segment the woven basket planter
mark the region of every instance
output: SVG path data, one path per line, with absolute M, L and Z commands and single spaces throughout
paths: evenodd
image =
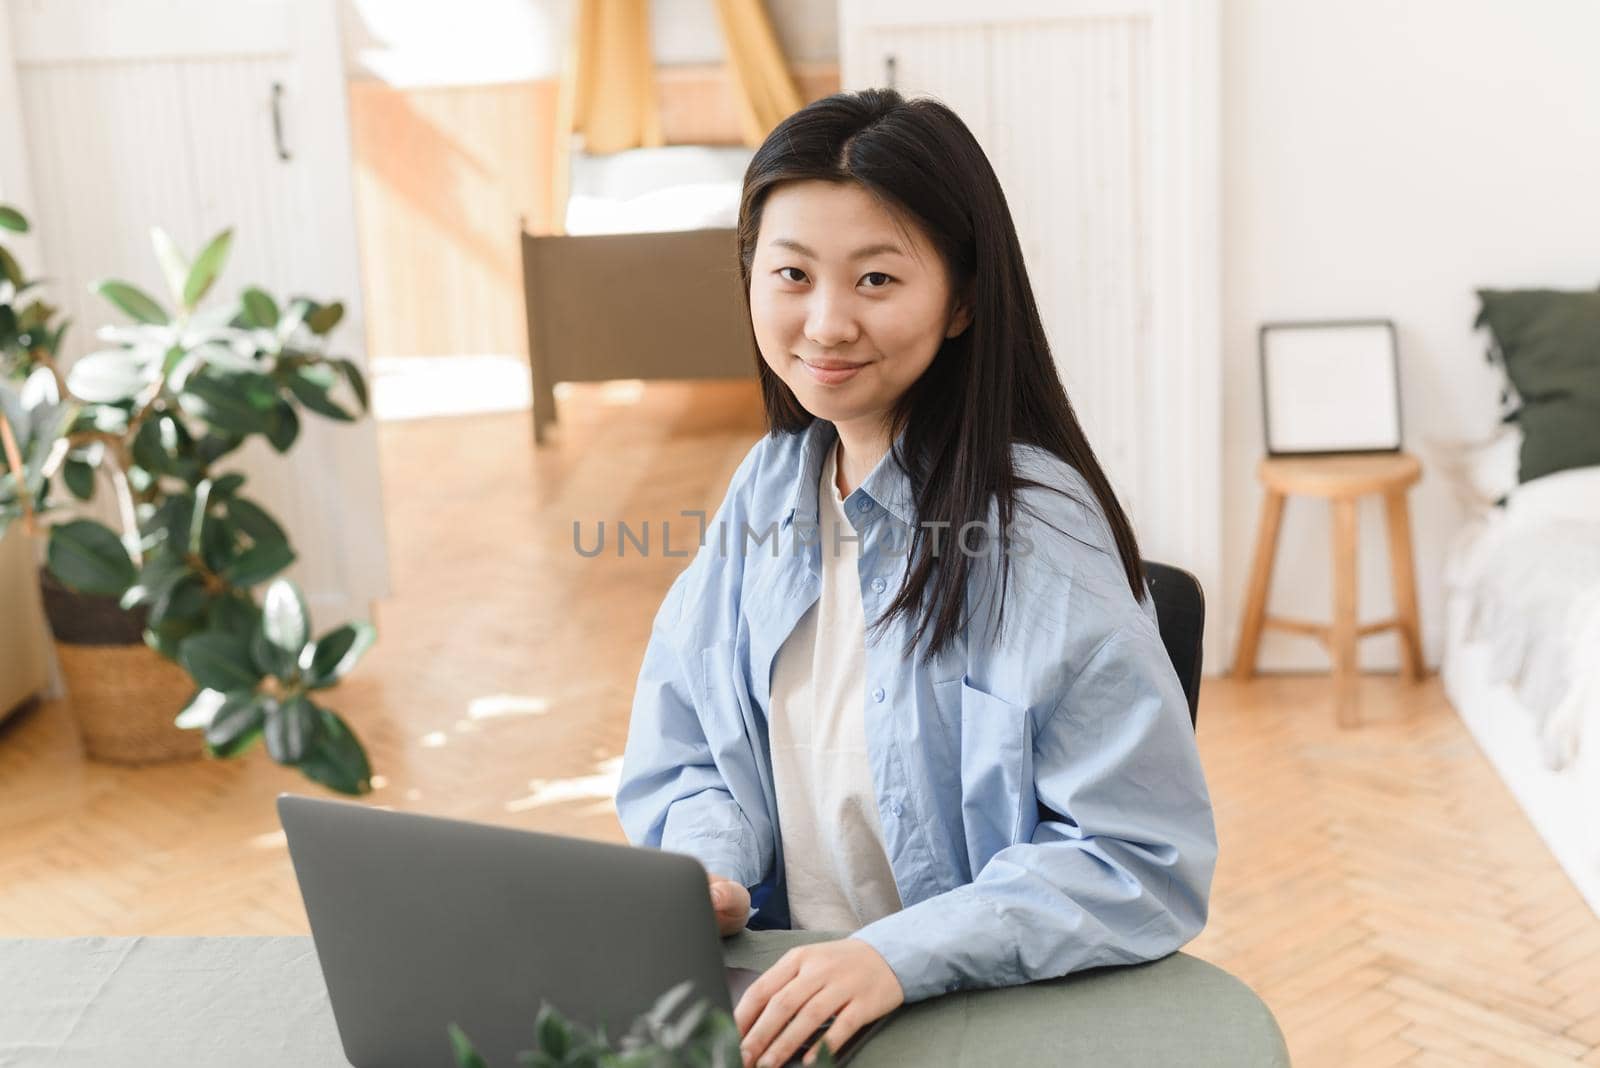
M 46 570 L 41 568 L 41 591 L 71 709 L 90 759 L 116 764 L 137 765 L 196 759 L 204 754 L 203 732 L 177 728 L 173 722 L 196 690 L 186 671 L 144 644 L 145 611 L 121 609 L 115 598 L 80 594 L 65 587 Z

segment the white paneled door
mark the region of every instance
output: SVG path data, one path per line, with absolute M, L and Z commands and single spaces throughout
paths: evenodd
M 1225 618 L 1220 587 L 1220 351 L 1217 284 L 1218 10 L 1213 0 L 840 0 L 841 84 L 849 90 L 888 84 L 908 96 L 933 96 L 953 108 L 980 142 L 1004 189 L 1058 370 L 1085 431 L 1138 532 L 1145 555 L 1192 570 L 1199 578 L 1210 601 L 1205 660 L 1212 671 L 1221 666 Z
M 345 87 L 334 0 L 0 0 L 0 64 L 0 111 L 14 111 L 21 121 L 0 126 L 0 155 L 20 156 L 29 203 L 18 204 L 36 222 L 39 261 L 32 272 L 52 279 L 49 296 L 73 321 L 64 352 L 69 360 L 98 347 L 93 330 L 120 315 L 87 287 L 99 277 L 122 277 L 155 294 L 165 290 L 148 238 L 151 226 L 163 227 L 191 254 L 224 227 L 234 231 L 230 261 L 214 292 L 229 295 L 256 284 L 279 298 L 295 295 L 345 302 L 346 318 L 334 335 L 334 351 L 366 364 Z M 386 592 L 387 568 L 374 423 L 336 424 L 307 413 L 300 439 L 285 460 L 258 441 L 239 454 L 254 493 L 281 516 L 300 557 L 291 574 L 304 585 L 320 629 L 369 612 L 370 602 Z

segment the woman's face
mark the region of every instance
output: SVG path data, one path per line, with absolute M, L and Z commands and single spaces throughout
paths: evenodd
M 957 336 L 970 323 L 970 309 L 956 307 L 946 265 L 918 226 L 908 221 L 903 225 L 859 183 L 806 180 L 774 187 L 765 200 L 751 272 L 750 305 L 754 332 L 763 360 L 792 390 L 803 407 L 815 417 L 875 431 L 885 425 L 892 406 L 931 364 L 944 338 Z

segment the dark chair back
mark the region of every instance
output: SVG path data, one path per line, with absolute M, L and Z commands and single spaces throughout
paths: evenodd
M 1198 581 L 1191 573 L 1173 566 L 1145 560 L 1148 581 L 1155 605 L 1161 638 L 1183 688 L 1189 707 L 1192 726 L 1196 724 L 1202 664 L 1202 645 L 1205 611 L 1203 591 Z

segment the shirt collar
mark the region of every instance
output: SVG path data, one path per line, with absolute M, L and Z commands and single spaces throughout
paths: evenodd
M 793 489 L 791 502 L 784 515 L 785 524 L 797 519 L 812 524 L 818 521 L 818 488 L 827 453 L 837 443 L 837 430 L 831 422 L 816 417 L 802 432 L 800 475 Z M 863 493 L 908 527 L 914 523 L 914 496 L 909 477 L 894 458 L 896 450 L 904 446 L 904 430 L 851 496 Z

